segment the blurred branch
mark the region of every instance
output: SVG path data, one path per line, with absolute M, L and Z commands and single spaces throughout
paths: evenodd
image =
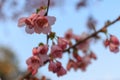
M 62 52 L 69 52 L 70 50 L 70 49 L 74 48 L 81 43 L 85 42 L 86 41 L 91 38 L 95 37 L 95 36 L 99 34 L 97 33 L 103 32 L 103 30 L 108 28 L 110 26 L 119 21 L 120 21 L 120 15 L 118 18 L 111 22 L 109 21 L 107 21 L 105 25 L 99 30 L 90 35 L 84 39 L 79 41 L 67 49 Z

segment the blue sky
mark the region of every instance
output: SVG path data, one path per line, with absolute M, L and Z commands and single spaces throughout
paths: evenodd
M 53 15 L 56 16 L 57 20 L 52 30 L 56 32 L 57 32 L 58 35 L 62 36 L 67 29 L 72 28 L 73 30 L 76 34 L 80 34 L 87 29 L 83 28 L 85 27 L 85 21 L 86 21 L 88 16 L 91 15 L 93 15 L 98 21 L 97 27 L 98 29 L 102 27 L 107 20 L 111 20 L 111 21 L 115 19 L 119 16 L 120 16 L 120 11 L 119 6 L 120 0 L 102 0 L 102 2 L 97 2 L 94 0 L 92 0 L 87 8 L 83 8 L 80 10 L 75 12 L 74 3 L 78 1 L 76 0 L 71 0 L 66 0 L 66 5 L 63 6 L 66 8 L 53 8 L 53 9 L 49 11 L 49 15 Z M 47 66 L 43 67 L 40 69 L 39 70 L 40 73 L 45 74 L 53 80 L 120 80 L 119 74 L 120 76 L 120 69 L 119 71 L 120 65 L 120 52 L 117 54 L 116 54 L 109 52 L 109 50 L 104 48 L 101 41 L 105 39 L 105 37 L 103 34 L 99 34 L 102 36 L 102 40 L 101 40 L 96 44 L 91 45 L 91 49 L 94 50 L 98 57 L 98 60 L 94 61 L 92 61 L 93 63 L 88 67 L 86 72 L 82 72 L 79 70 L 76 72 L 75 73 L 73 69 L 64 76 L 59 78 L 54 74 L 48 71 Z M 33 47 L 35 47 L 37 46 L 39 42 L 45 41 L 45 36 L 36 34 L 30 35 L 25 33 L 24 28 L 18 28 L 17 26 L 17 22 L 15 23 L 11 21 L 9 21 L 4 23 L 2 22 L 0 22 L 0 43 L 1 45 L 5 45 L 9 47 L 14 51 L 16 52 L 16 55 L 20 61 L 20 63 L 19 65 L 21 69 L 26 69 L 27 67 L 25 63 L 26 59 L 32 55 L 31 51 Z M 108 28 L 109 32 L 110 33 L 116 35 L 120 40 L 120 22 L 117 22 L 117 23 L 113 25 Z M 66 55 L 64 55 L 63 64 L 64 67 L 66 63 L 68 59 L 67 60 Z

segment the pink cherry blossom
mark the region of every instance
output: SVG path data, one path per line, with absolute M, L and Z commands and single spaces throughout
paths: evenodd
M 62 58 L 62 56 L 63 50 L 61 49 L 62 48 L 57 45 L 52 45 L 51 50 L 51 54 L 53 58 Z
M 52 61 L 50 61 L 49 67 L 49 71 L 52 71 L 53 73 L 57 73 L 57 76 L 62 76 L 66 74 L 67 73 L 65 69 L 63 68 L 61 63 L 58 61 L 56 61 L 56 63 Z
M 82 60 L 82 57 L 78 55 L 80 54 L 77 53 L 73 53 L 73 57 L 79 62 L 83 61 Z
M 69 42 L 64 38 L 60 37 L 58 39 L 58 43 L 59 47 L 61 47 L 64 51 L 66 49 Z
M 117 37 L 113 35 L 110 35 L 110 43 L 114 44 L 118 46 L 120 45 L 120 43 Z
M 119 45 L 120 45 L 119 41 L 117 37 L 113 35 L 110 35 L 110 41 L 109 39 L 110 42 L 109 47 L 110 51 L 115 53 L 119 52 Z
M 45 10 L 40 10 L 40 12 L 38 13 L 33 13 L 31 16 L 27 17 L 20 18 L 18 22 L 18 26 L 21 27 L 25 25 L 26 25 L 26 29 L 25 29 L 27 33 L 31 34 L 35 32 L 36 33 L 40 34 L 41 33 L 46 34 L 50 33 L 51 29 L 51 26 L 55 23 L 56 19 L 55 17 L 51 16 L 44 16 L 45 12 Z
M 73 34 L 72 29 L 69 29 L 65 34 L 65 39 L 69 40 L 73 38 Z
M 107 38 L 104 42 L 104 46 L 106 47 L 109 46 L 110 42 Z
M 32 53 L 33 51 L 33 55 L 46 54 L 47 54 L 48 50 L 48 45 L 41 45 L 35 48 L 33 48 Z
M 113 35 L 110 35 L 110 39 L 106 39 L 106 41 L 104 43 L 105 47 L 109 46 L 110 51 L 115 53 L 119 52 L 119 49 L 120 43 L 117 37 Z
M 38 53 L 43 54 L 47 54 L 48 50 L 48 45 L 40 45 L 37 49 Z
M 33 73 L 31 74 L 34 75 L 37 73 L 38 69 L 42 64 L 41 59 L 37 56 L 33 56 L 29 58 L 29 60 L 28 58 L 26 62 L 28 66 L 28 70 Z
M 86 67 L 91 63 L 91 59 L 89 55 L 85 55 L 82 59 L 82 62 L 78 62 L 77 64 L 79 68 L 83 71 L 86 71 Z
M 94 52 L 91 51 L 89 55 L 91 59 L 92 57 L 95 61 L 97 58 L 97 57 Z
M 60 76 L 66 75 L 65 74 L 67 73 L 65 69 L 61 66 L 58 72 L 57 73 L 58 78 Z
M 53 71 L 55 74 L 56 71 L 55 70 L 57 67 L 55 62 L 51 61 L 50 60 L 49 67 L 49 71 Z
M 77 70 L 78 67 L 75 61 L 71 59 L 68 61 L 67 68 L 68 72 L 72 67 L 74 70 Z
M 117 45 L 110 43 L 109 47 L 110 51 L 115 53 L 119 52 L 119 49 Z
M 86 52 L 87 51 L 89 47 L 90 39 L 86 41 L 85 40 L 82 44 L 81 42 L 76 48 L 79 50 L 83 50 L 81 51 Z M 88 35 L 87 33 L 83 33 L 79 36 L 80 35 L 74 35 L 74 38 L 77 42 L 86 38 Z

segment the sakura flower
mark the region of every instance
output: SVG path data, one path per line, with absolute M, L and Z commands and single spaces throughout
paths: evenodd
M 66 75 L 65 74 L 67 73 L 65 69 L 61 66 L 58 72 L 57 73 L 58 78 L 60 76 Z
M 28 58 L 26 62 L 28 66 L 28 70 L 33 73 L 31 74 L 34 75 L 37 73 L 38 69 L 42 64 L 41 59 L 37 56 L 33 56 L 29 58 L 29 60 Z
M 27 17 L 20 18 L 18 22 L 18 26 L 21 27 L 25 25 L 26 25 L 26 32 L 30 34 L 35 33 L 33 32 L 40 34 L 41 33 L 46 34 L 50 33 L 51 29 L 51 27 L 55 22 L 56 18 L 52 16 L 44 16 L 45 14 L 45 10 L 40 10 L 40 12 L 38 13 L 33 13 L 31 16 Z
M 59 37 L 58 40 L 58 44 L 64 51 L 66 49 L 68 42 L 65 38 Z
M 110 35 L 110 39 L 106 39 L 106 41 L 104 43 L 105 47 L 109 46 L 110 51 L 115 53 L 119 52 L 119 47 L 120 43 L 117 37 L 113 35 Z
M 117 45 L 111 43 L 109 46 L 110 51 L 115 53 L 119 52 L 119 49 Z
M 49 71 L 53 71 L 55 74 L 56 71 L 55 70 L 57 67 L 55 62 L 51 61 L 50 62 L 49 67 Z
M 90 39 L 85 41 L 84 42 L 79 44 L 76 48 L 79 50 L 83 50 L 81 51 L 86 52 L 87 51 L 89 47 Z M 74 38 L 76 41 L 77 42 L 86 38 L 88 35 L 87 33 L 83 33 L 79 36 L 80 35 L 74 35 Z
M 48 45 L 40 45 L 37 50 L 38 50 L 38 53 L 43 54 L 47 54 L 48 50 Z
M 97 57 L 94 52 L 91 51 L 89 55 L 91 59 L 92 57 L 95 61 L 97 58 Z
M 51 53 L 52 57 L 57 58 L 61 58 L 62 56 L 63 51 L 62 53 L 63 50 L 57 45 L 52 45 L 51 49 Z
M 72 67 L 74 70 L 77 70 L 78 67 L 75 61 L 71 59 L 68 61 L 67 68 L 68 72 Z
M 73 57 L 79 62 L 83 61 L 82 60 L 82 57 L 78 55 L 80 54 L 77 53 L 73 53 Z
M 110 42 L 107 38 L 104 42 L 104 46 L 106 47 L 109 46 Z
M 72 29 L 69 29 L 65 34 L 65 39 L 70 40 L 73 36 Z
M 117 37 L 113 35 L 110 35 L 110 43 L 115 44 L 113 45 L 119 46 L 120 45 L 119 41 Z
M 48 45 L 41 45 L 35 48 L 33 48 L 33 49 L 32 52 L 33 50 L 33 55 L 46 54 L 47 54 L 48 50 Z
M 88 65 L 91 64 L 91 57 L 88 55 L 86 55 L 82 57 L 82 61 L 80 62 L 78 62 L 76 63 L 78 67 L 79 68 L 83 71 L 85 71 Z
M 66 74 L 66 70 L 62 67 L 62 64 L 58 61 L 56 61 L 56 63 L 52 61 L 50 61 L 49 67 L 49 71 L 52 71 L 53 73 L 57 73 L 57 76 L 62 76 Z
M 38 52 L 37 48 L 33 48 L 32 51 L 33 55 L 37 55 L 38 53 Z

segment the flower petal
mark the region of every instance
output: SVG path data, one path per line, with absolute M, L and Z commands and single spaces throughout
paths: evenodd
M 49 25 L 53 25 L 55 23 L 56 19 L 54 16 L 48 16 L 46 17 L 48 20 Z
M 23 27 L 25 24 L 25 20 L 28 18 L 25 17 L 23 17 L 18 20 L 18 25 L 19 27 Z
M 33 28 L 31 29 L 27 26 L 26 25 L 25 31 L 30 34 L 34 33 L 34 29 Z

